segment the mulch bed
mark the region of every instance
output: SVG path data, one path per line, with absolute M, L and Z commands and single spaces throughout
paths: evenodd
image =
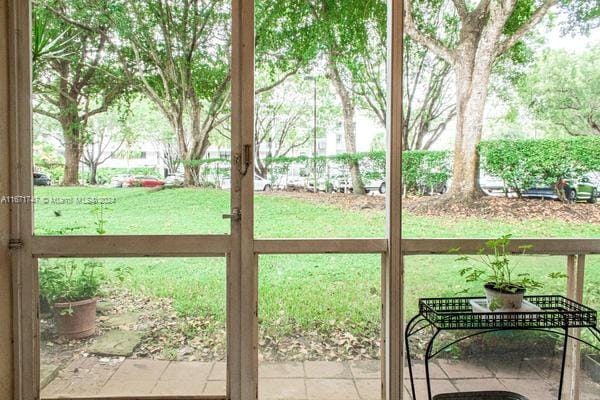
M 583 203 L 565 203 L 553 200 L 523 199 L 487 196 L 467 203 L 439 203 L 440 195 L 430 197 L 410 197 L 403 200 L 403 208 L 408 212 L 415 215 L 441 217 L 453 219 L 475 218 L 525 221 L 526 220 L 557 220 L 569 223 L 587 223 L 600 224 L 600 203 L 595 204 Z M 290 192 L 278 191 L 266 195 L 279 196 L 335 206 L 350 211 L 373 210 L 385 210 L 385 197 L 377 194 L 361 195 L 330 193 Z

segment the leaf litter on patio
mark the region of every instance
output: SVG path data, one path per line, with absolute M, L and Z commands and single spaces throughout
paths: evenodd
M 73 358 L 92 356 L 90 349 L 98 338 L 110 330 L 134 331 L 143 333 L 141 341 L 130 358 L 146 358 L 168 360 L 203 361 L 213 361 L 224 360 L 226 356 L 226 331 L 223 321 L 218 321 L 211 315 L 179 316 L 174 309 L 172 300 L 167 298 L 154 298 L 136 293 L 124 288 L 114 288 L 103 298 L 102 315 L 97 316 L 97 334 L 90 338 L 78 340 L 67 340 L 57 337 L 51 316 L 42 319 L 42 359 L 63 364 Z M 366 329 L 364 334 L 351 334 L 351 321 L 333 321 L 316 322 L 314 329 L 307 330 L 296 327 L 287 327 L 281 330 L 270 327 L 260 327 L 259 337 L 260 359 L 266 361 L 289 360 L 328 360 L 332 361 L 374 359 L 380 358 L 380 335 L 377 329 Z M 123 320 L 122 316 L 135 314 L 138 318 L 125 318 L 126 323 L 119 325 L 113 324 L 113 320 Z M 103 357 L 108 361 L 111 357 Z

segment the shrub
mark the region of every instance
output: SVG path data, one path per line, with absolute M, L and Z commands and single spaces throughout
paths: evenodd
M 446 151 L 403 151 L 403 174 L 406 191 L 419 192 L 424 188 L 431 188 L 444 183 L 449 179 L 451 171 L 450 164 L 450 152 Z M 364 180 L 384 179 L 386 171 L 386 153 L 382 151 L 373 151 L 366 153 L 344 153 L 326 157 L 321 156 L 317 157 L 317 173 L 320 178 L 328 178 L 329 171 L 333 169 L 344 170 L 350 161 L 358 161 Z M 269 158 L 269 174 L 271 181 L 275 182 L 280 177 L 288 173 L 291 165 L 296 164 L 307 171 L 311 171 L 313 167 L 313 158 L 305 156 L 285 157 Z
M 490 175 L 500 177 L 520 196 L 523 190 L 537 182 L 555 186 L 563 178 L 576 178 L 588 172 L 600 170 L 600 137 L 575 137 L 577 138 L 557 139 L 498 140 L 482 142 L 479 146 L 479 152 L 482 158 L 481 168 Z
M 436 151 L 415 150 L 411 151 L 404 151 L 402 157 L 402 163 L 405 191 L 421 193 L 424 188 L 430 189 L 435 187 L 448 181 L 451 173 L 450 152 L 446 151 Z
M 100 167 L 97 171 L 96 180 L 98 184 L 108 184 L 115 176 L 128 174 L 134 176 L 159 176 L 155 168 L 149 167 L 123 168 L 104 168 Z M 85 177 L 86 181 L 89 181 L 89 173 L 86 173 Z

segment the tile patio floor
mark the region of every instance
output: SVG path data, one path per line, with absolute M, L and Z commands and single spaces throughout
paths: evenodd
M 217 395 L 225 393 L 225 362 L 213 363 L 132 359 L 122 361 L 90 357 L 76 360 L 61 371 L 42 391 L 42 398 L 57 398 L 61 396 L 177 394 L 182 395 Z M 343 362 L 329 362 L 307 361 L 305 362 L 262 363 L 260 367 L 259 398 L 263 400 L 380 400 L 379 361 Z M 551 362 L 545 363 L 524 361 L 521 365 L 508 368 L 499 368 L 470 363 L 439 360 L 432 365 L 433 393 L 476 390 L 511 390 L 527 396 L 531 400 L 547 400 L 556 398 L 557 376 Z M 582 389 L 582 400 L 600 400 L 600 385 L 588 383 Z M 425 399 L 424 369 L 421 363 L 415 370 L 417 381 L 417 399 Z M 409 380 L 405 380 L 406 395 L 409 391 Z

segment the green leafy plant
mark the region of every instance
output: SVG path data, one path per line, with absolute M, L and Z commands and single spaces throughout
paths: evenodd
M 95 215 L 96 219 L 94 223 L 96 227 L 96 232 L 100 235 L 106 234 L 105 224 L 106 226 L 107 220 L 105 217 L 105 212 L 109 210 L 104 204 L 100 203 L 92 209 L 92 213 Z
M 39 274 L 41 295 L 48 300 L 49 304 L 53 304 L 61 302 L 72 302 L 89 299 L 93 298 L 101 294 L 101 287 L 106 281 L 106 277 L 103 271 L 104 266 L 101 262 L 93 260 L 83 262 L 73 260 L 63 261 L 50 262 L 41 266 Z
M 468 283 L 480 281 L 498 291 L 505 293 L 515 293 L 521 290 L 535 289 L 539 289 L 543 287 L 542 283 L 532 278 L 529 273 L 516 273 L 509 259 L 510 254 L 509 249 L 511 235 L 507 234 L 496 239 L 490 240 L 486 242 L 484 247 L 479 250 L 477 256 L 461 256 L 455 261 L 466 262 L 470 265 L 460 269 L 459 273 Z M 523 245 L 518 247 L 522 255 L 532 248 L 532 245 Z M 564 274 L 553 272 L 547 276 L 554 279 L 565 277 Z M 499 307 L 499 304 L 490 304 L 489 307 L 492 312 Z M 460 247 L 450 251 L 455 254 L 460 251 Z
M 119 282 L 122 283 L 126 280 L 125 279 L 131 275 L 133 270 L 131 266 L 127 265 L 120 265 L 114 268 L 114 275 Z
M 496 290 L 507 293 L 514 293 L 521 289 L 537 289 L 542 287 L 541 283 L 532 279 L 528 273 L 514 274 L 514 268 L 510 263 L 508 249 L 511 235 L 504 235 L 499 238 L 487 241 L 484 248 L 479 249 L 477 257 L 467 256 L 461 256 L 456 261 L 468 262 L 472 264 L 460 270 L 460 275 L 465 278 L 466 282 L 484 281 L 486 283 L 491 283 Z M 525 254 L 527 250 L 531 249 L 532 245 L 524 245 L 519 247 L 521 254 Z

